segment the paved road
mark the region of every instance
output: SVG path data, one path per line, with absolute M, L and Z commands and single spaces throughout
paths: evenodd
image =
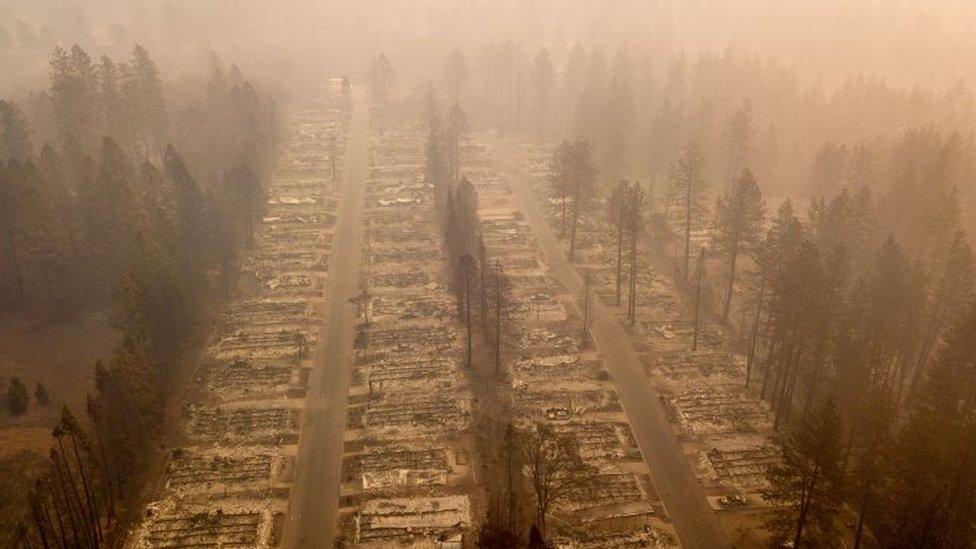
M 651 384 L 628 335 L 611 309 L 595 299 L 591 299 L 591 333 L 604 356 L 655 486 L 671 518 L 683 546 L 690 549 L 720 549 L 730 546 L 715 513 L 708 505 L 702 490 L 673 433 L 658 393 Z M 551 268 L 553 276 L 575 295 L 582 295 L 583 279 L 565 257 L 564 247 L 556 238 L 547 223 L 526 181 L 518 171 L 517 166 L 506 163 L 503 168 L 512 179 L 512 188 L 527 223 L 531 226 Z M 504 159 L 518 158 L 514 148 L 505 147 L 502 151 Z
M 348 302 L 358 291 L 362 228 L 361 215 L 364 179 L 367 171 L 369 126 L 364 102 L 359 101 L 352 117 L 333 249 L 330 260 L 330 272 L 326 285 L 324 319 L 313 369 L 310 376 L 306 402 L 305 418 L 298 450 L 295 478 L 284 537 L 284 547 L 306 547 L 325 548 L 333 546 L 338 511 L 343 432 L 346 420 L 347 390 L 350 382 L 356 306 Z

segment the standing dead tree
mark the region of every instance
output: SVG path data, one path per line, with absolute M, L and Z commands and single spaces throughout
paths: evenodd
M 543 536 L 547 535 L 547 517 L 553 505 L 564 500 L 573 492 L 587 485 L 595 470 L 581 458 L 577 440 L 568 435 L 556 433 L 549 425 L 538 423 L 521 433 L 520 442 L 524 464 L 524 472 L 530 481 L 536 501 L 536 525 Z

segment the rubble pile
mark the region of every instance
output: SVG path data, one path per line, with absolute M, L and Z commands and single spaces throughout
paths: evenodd
M 266 215 L 255 229 L 254 247 L 243 261 L 237 299 L 227 307 L 225 316 L 196 372 L 196 389 L 183 406 L 183 438 L 170 453 L 160 489 L 128 543 L 130 547 L 268 547 L 279 544 L 291 486 L 306 384 L 320 325 L 323 288 L 328 271 L 337 202 L 329 152 L 331 143 L 337 143 L 336 167 L 340 168 L 345 131 L 344 115 L 327 103 L 293 114 L 277 169 L 267 191 Z
M 364 195 L 365 224 L 362 289 L 355 350 L 355 368 L 350 392 L 343 458 L 339 536 L 341 543 L 363 547 L 459 547 L 471 526 L 469 457 L 472 447 L 470 396 L 461 371 L 462 339 L 457 327 L 456 303 L 445 284 L 444 259 L 434 215 L 433 188 L 424 181 L 424 134 L 386 130 L 380 135 L 374 134 L 371 145 L 371 162 Z

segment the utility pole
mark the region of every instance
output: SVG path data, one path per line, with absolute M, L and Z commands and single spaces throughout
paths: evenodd
M 584 348 L 588 346 L 589 334 L 588 335 L 589 323 L 589 308 L 590 286 L 590 273 L 586 272 L 584 276 L 583 314 L 583 322 L 581 334 L 581 343 Z
M 494 265 L 495 285 L 495 343 L 495 376 L 497 377 L 500 369 L 501 359 L 501 340 L 502 336 L 501 327 L 503 299 L 502 292 L 503 292 L 502 283 L 502 269 L 500 261 L 496 260 Z
M 702 245 L 698 262 L 697 284 L 694 315 L 694 334 L 691 352 L 695 352 L 697 349 L 699 335 L 700 313 L 701 290 L 704 271 L 705 255 L 705 247 Z
M 513 474 L 514 470 L 513 462 L 514 442 L 514 429 L 513 424 L 509 421 L 505 434 L 506 461 L 507 477 L 507 505 L 508 531 L 513 540 L 516 535 L 516 515 L 515 511 L 516 503 L 516 496 L 514 490 Z
M 332 183 L 335 183 L 337 179 L 337 147 L 336 137 L 334 134 L 330 136 L 330 141 L 329 145 L 330 149 L 330 153 L 331 175 Z
M 475 259 L 466 253 L 460 260 L 460 266 L 463 279 L 464 307 L 463 311 L 465 318 L 467 346 L 466 353 L 466 368 L 470 369 L 472 366 L 472 337 L 471 314 L 471 304 L 470 283 L 471 269 Z

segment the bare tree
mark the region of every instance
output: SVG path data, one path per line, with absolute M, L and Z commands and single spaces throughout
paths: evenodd
M 538 423 L 522 433 L 520 439 L 525 471 L 531 483 L 536 500 L 536 519 L 539 530 L 545 537 L 547 517 L 552 506 L 565 499 L 573 492 L 586 485 L 593 476 L 593 468 L 584 462 L 580 455 L 577 440 L 570 435 L 556 433 L 550 425 Z

